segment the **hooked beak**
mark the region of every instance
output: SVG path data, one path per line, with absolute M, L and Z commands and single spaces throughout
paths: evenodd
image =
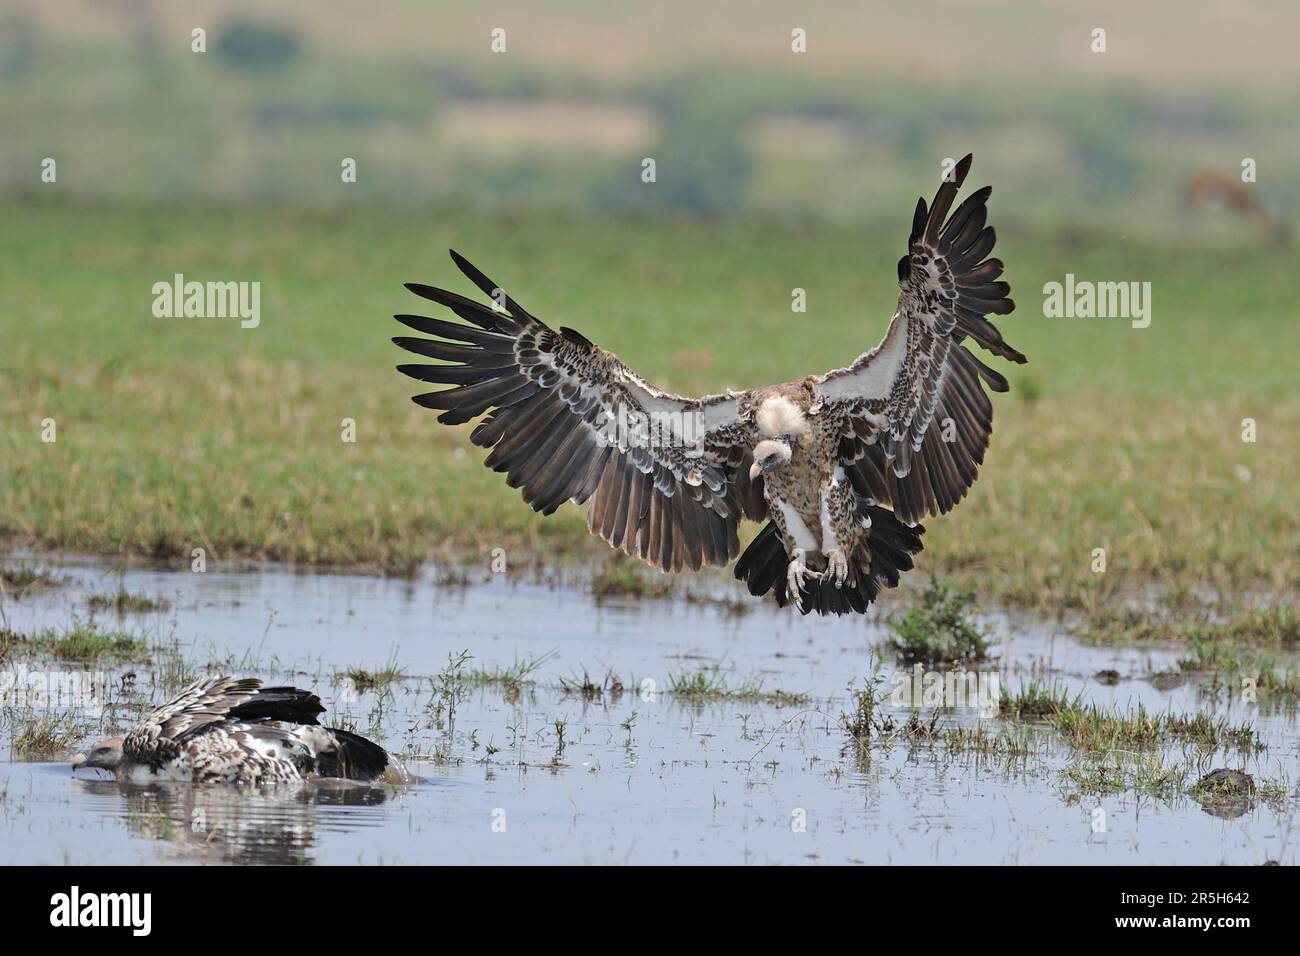
M 763 470 L 757 462 L 756 462 L 751 465 L 749 472 L 749 478 L 751 482 L 762 474 Z

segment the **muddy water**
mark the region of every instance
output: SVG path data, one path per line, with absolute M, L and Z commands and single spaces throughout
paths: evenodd
M 1157 799 L 1132 792 L 1077 798 L 1062 772 L 1073 756 L 1047 733 L 1032 734 L 1034 754 L 1016 761 L 895 740 L 855 749 L 840 726 L 848 681 L 868 675 L 885 632 L 878 619 L 807 620 L 759 603 L 739 616 L 723 605 L 668 599 L 596 603 L 580 589 L 499 579 L 464 587 L 335 575 L 298 575 L 271 568 L 252 573 L 116 571 L 91 563 L 60 566 L 66 586 L 4 602 L 7 625 L 20 633 L 88 618 L 87 595 L 118 589 L 170 599 L 167 611 L 121 617 L 99 611 L 97 622 L 136 631 L 173 649 L 154 653 L 154 663 L 88 669 L 104 679 L 104 695 L 73 702 L 74 715 L 92 734 L 130 721 L 127 703 L 158 702 L 184 671 L 251 674 L 317 688 L 333 720 L 374 736 L 402 757 L 419 782 L 405 788 L 329 788 L 263 794 L 183 787 L 132 788 L 70 772 L 64 762 L 14 762 L 8 740 L 12 720 L 0 729 L 0 862 L 617 863 L 1227 863 L 1296 862 L 1290 811 L 1260 803 L 1234 819 L 1211 815 L 1189 798 Z M 1203 771 L 1226 765 L 1293 786 L 1299 739 L 1294 715 L 1206 697 L 1192 685 L 1159 690 L 1147 677 L 1172 665 L 1174 652 L 1083 647 L 1050 625 L 998 616 L 986 622 L 1000 639 L 993 669 L 1005 687 L 1036 676 L 1106 705 L 1217 714 L 1253 724 L 1269 745 L 1261 755 L 1203 754 L 1172 747 L 1167 758 Z M 49 693 L 10 698 L 9 716 L 69 709 L 56 689 L 87 668 L 18 659 L 3 663 L 8 687 L 45 687 Z M 723 682 L 809 695 L 809 702 L 787 707 L 752 699 L 696 702 L 671 693 L 672 676 L 715 666 Z M 438 682 L 450 656 L 468 651 L 470 670 L 544 659 L 523 685 Z M 381 668 L 391 663 L 407 676 L 380 691 L 359 689 L 343 673 L 350 667 Z M 1004 729 L 971 706 L 944 712 L 942 724 Z M 599 685 L 612 672 L 620 681 L 592 697 L 564 690 L 560 683 L 587 673 Z M 1121 674 L 1112 687 L 1092 677 L 1106 668 Z M 882 713 L 902 722 L 909 711 L 887 705 Z

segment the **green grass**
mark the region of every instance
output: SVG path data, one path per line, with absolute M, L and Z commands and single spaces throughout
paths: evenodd
M 1229 601 L 1223 612 L 1197 602 L 1171 605 L 1167 601 L 1151 607 L 1096 608 L 1077 633 L 1087 642 L 1094 644 L 1123 643 L 1189 643 L 1201 658 L 1239 647 L 1268 647 L 1288 649 L 1300 646 L 1300 612 L 1291 604 L 1279 603 L 1253 607 L 1242 607 L 1240 601 Z
M 1082 694 L 1072 697 L 1065 691 L 1054 684 L 1045 684 L 1031 680 L 1012 694 L 1004 686 L 999 704 L 999 714 L 1005 718 L 1023 720 L 1051 720 L 1064 711 L 1081 706 Z
M 43 714 L 35 716 L 10 718 L 11 749 L 13 754 L 22 759 L 32 760 L 51 757 L 67 751 L 73 743 L 85 735 L 85 728 L 70 714 Z
M 938 578 L 931 578 L 910 602 L 905 611 L 885 618 L 891 633 L 884 646 L 900 663 L 908 665 L 919 663 L 937 666 L 985 660 L 990 642 L 984 631 L 972 619 L 975 602 L 973 591 L 953 587 Z
M 812 700 L 807 693 L 765 689 L 760 681 L 745 682 L 738 685 L 730 684 L 718 665 L 707 665 L 689 673 L 684 672 L 670 675 L 668 692 L 675 697 L 694 702 L 718 701 L 763 703 L 778 706 L 805 706 Z
M 12 564 L 0 564 L 0 594 L 20 597 L 26 593 L 60 586 L 62 582 L 61 578 L 35 565 L 21 562 Z
M 1167 712 L 1150 712 L 1141 704 L 1121 713 L 1110 713 L 1095 705 L 1085 704 L 1081 695 L 1072 698 L 1054 687 L 1031 683 L 1014 695 L 1004 691 L 999 714 L 1003 719 L 1044 721 L 1073 749 L 1082 752 L 1122 751 L 1156 747 L 1178 742 L 1191 743 L 1205 750 L 1227 747 L 1246 752 L 1262 749 L 1263 745 L 1253 728 L 1246 724 L 1234 725 L 1223 719 L 1200 713 L 1188 716 Z
M 391 661 L 381 667 L 349 666 L 342 671 L 342 676 L 351 683 L 358 692 L 364 693 L 370 691 L 382 692 L 388 690 L 393 684 L 407 678 L 404 670 Z
M 89 662 L 106 661 L 143 661 L 148 659 L 150 649 L 148 643 L 138 635 L 115 629 L 106 629 L 92 621 L 77 621 L 65 628 L 49 628 L 28 634 L 22 634 L 6 628 L 0 629 L 0 659 L 19 654 L 45 655 L 61 661 Z
M 878 340 L 896 301 L 894 262 L 906 233 L 909 203 L 886 225 L 860 228 L 421 210 L 296 213 L 197 205 L 142 208 L 33 202 L 0 208 L 0 333 L 7 345 L 0 361 L 0 545 L 187 562 L 202 547 L 209 561 L 259 559 L 405 573 L 431 555 L 487 567 L 493 548 L 504 547 L 512 562 L 604 554 L 573 505 L 544 520 L 482 465 L 465 428 L 445 428 L 407 399 L 421 389 L 391 369 L 404 356 L 387 339 L 401 330 L 388 315 L 425 306 L 400 288 L 403 280 L 431 281 L 473 294 L 444 255 L 450 245 L 468 254 L 542 319 L 575 326 L 657 383 L 689 393 L 771 383 L 840 365 Z M 1292 304 L 1300 298 L 1300 277 L 1288 252 L 1253 246 L 1149 245 L 1108 236 L 1062 237 L 1049 229 L 1001 228 L 999 247 L 1021 309 L 1000 324 L 1032 364 L 1008 369 L 1012 394 L 995 397 L 996 430 L 979 482 L 951 516 L 930 521 L 918 569 L 944 573 L 1010 605 L 1104 609 L 1120 594 L 1154 583 L 1285 592 L 1300 583 L 1292 475 L 1300 413 L 1290 356 L 1300 343 Z M 1045 320 L 1040 310 L 1042 284 L 1064 274 L 1153 282 L 1152 327 L 1138 331 L 1119 320 Z M 262 326 L 242 331 L 235 322 L 151 317 L 151 285 L 176 273 L 262 282 Z M 809 313 L 790 314 L 790 289 L 808 289 Z M 1258 421 L 1258 443 L 1239 440 L 1244 417 Z M 343 418 L 357 421 L 356 444 L 340 441 Z M 1092 573 L 1092 551 L 1107 549 L 1107 572 Z M 40 441 L 45 418 L 57 422 L 57 443 Z
M 619 553 L 615 553 L 607 560 L 601 563 L 591 579 L 591 593 L 598 599 L 626 597 L 631 598 L 664 597 L 673 590 L 674 579 L 670 576 L 662 574 Z
M 146 613 L 164 610 L 170 607 L 170 602 L 164 598 L 156 598 L 129 592 L 120 586 L 116 592 L 101 594 L 94 594 L 88 597 L 87 606 L 93 611 L 111 611 L 119 615 L 130 613 Z
M 535 682 L 535 675 L 544 665 L 558 656 L 558 651 L 553 650 L 543 654 L 521 658 L 517 657 L 509 664 L 497 664 L 484 667 L 471 668 L 463 675 L 466 681 L 477 684 L 515 686 Z

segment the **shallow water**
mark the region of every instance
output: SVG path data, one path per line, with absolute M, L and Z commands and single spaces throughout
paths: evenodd
M 898 740 L 856 749 L 838 721 L 851 706 L 845 685 L 870 674 L 885 631 L 878 618 L 812 621 L 758 602 L 739 616 L 725 605 L 668 599 L 595 602 L 582 590 L 497 579 L 464 587 L 341 575 L 300 575 L 269 567 L 250 573 L 113 570 L 90 561 L 59 566 L 68 584 L 3 603 L 8 626 L 19 633 L 87 618 L 86 595 L 118 589 L 170 598 L 168 611 L 120 617 L 100 611 L 95 619 L 180 645 L 151 664 L 99 669 L 107 690 L 94 704 L 163 699 L 178 655 L 194 670 L 214 669 L 314 687 L 329 709 L 325 720 L 355 726 L 400 754 L 419 781 L 406 788 L 339 788 L 250 793 L 187 787 L 132 788 L 70 772 L 66 763 L 0 762 L 0 863 L 268 862 L 291 863 L 1232 863 L 1295 862 L 1290 811 L 1260 802 L 1236 819 L 1212 815 L 1188 797 L 1162 800 L 1131 793 L 1075 799 L 1061 773 L 1072 755 L 1046 732 L 1035 734 L 1034 754 L 1017 762 Z M 1161 691 L 1147 677 L 1172 665 L 1173 651 L 1084 647 L 1043 622 L 996 615 L 986 621 L 1000 640 L 991 668 L 1009 688 L 1031 677 L 1058 683 L 1102 705 L 1219 714 L 1255 725 L 1269 746 L 1261 755 L 1199 754 L 1176 747 L 1166 753 L 1202 772 L 1225 764 L 1291 786 L 1299 737 L 1293 713 L 1265 713 L 1251 705 L 1208 699 L 1192 684 Z M 808 704 L 784 707 L 756 700 L 692 702 L 670 692 L 672 677 L 716 664 L 725 681 L 809 695 Z M 463 684 L 450 719 L 435 677 L 463 650 L 474 669 L 545 657 L 525 685 Z M 7 687 L 51 687 L 77 668 L 13 659 Z M 382 692 L 360 691 L 341 673 L 350 666 L 381 667 L 391 662 L 407 676 Z M 612 671 L 623 686 L 588 699 L 559 685 L 586 671 L 598 685 Z M 941 715 L 942 723 L 999 730 L 1011 725 L 962 706 Z M 97 731 L 131 721 L 134 711 L 90 706 L 78 714 Z M 68 707 L 52 693 L 26 699 L 24 707 Z M 1092 677 L 1103 668 L 1119 670 L 1121 681 L 1108 687 Z M 0 756 L 8 759 L 7 728 L 0 730 Z M 899 723 L 910 711 L 886 706 Z

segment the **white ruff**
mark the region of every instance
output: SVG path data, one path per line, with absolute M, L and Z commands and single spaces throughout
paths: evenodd
M 782 396 L 774 396 L 763 401 L 756 414 L 756 423 L 761 434 L 772 437 L 783 435 L 799 435 L 807 432 L 808 426 L 802 411 L 790 400 Z

